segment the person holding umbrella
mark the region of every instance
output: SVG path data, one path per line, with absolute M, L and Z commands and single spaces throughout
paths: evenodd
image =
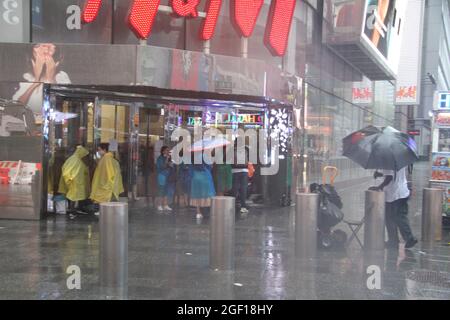
M 192 153 L 193 162 L 194 164 L 190 166 L 191 185 L 190 186 L 190 205 L 196 208 L 196 219 L 199 220 L 203 219 L 202 208 L 206 208 L 210 207 L 212 202 L 212 198 L 216 195 L 214 184 L 211 171 L 212 169 L 210 165 L 209 165 L 203 160 L 202 153 L 200 151 Z M 195 157 L 201 157 L 202 159 L 201 163 L 196 164 L 194 160 Z
M 384 191 L 385 195 L 385 218 L 388 237 L 387 247 L 397 248 L 399 244 L 398 230 L 406 242 L 404 248 L 411 248 L 418 242 L 412 233 L 408 218 L 408 200 L 410 195 L 406 175 L 406 168 L 418 159 L 417 148 L 414 140 L 406 134 L 399 131 L 391 127 L 378 128 L 372 125 L 351 134 L 343 139 L 343 145 L 344 155 L 357 163 L 366 169 L 381 169 L 384 173 L 375 172 L 374 178 L 385 176 L 384 181 L 378 186 L 369 188 L 370 190 L 379 191 Z
M 162 146 L 160 151 L 160 155 L 157 160 L 156 167 L 157 171 L 158 197 L 156 198 L 157 212 L 172 211 L 172 209 L 169 205 L 169 197 L 172 193 L 173 183 L 170 178 L 173 174 L 174 169 L 174 164 L 171 159 L 170 150 L 168 146 Z
M 388 240 L 386 244 L 386 248 L 398 248 L 399 242 L 398 230 L 405 242 L 405 248 L 410 248 L 417 244 L 418 240 L 414 237 L 409 223 L 408 214 L 408 200 L 410 195 L 410 191 L 407 184 L 406 173 L 406 167 L 405 167 L 396 172 L 392 170 L 383 170 L 382 174 L 376 170 L 373 178 L 384 177 L 384 181 L 379 186 L 370 188 L 371 190 L 378 191 L 384 191 L 385 195 L 385 218 L 386 228 L 388 236 Z

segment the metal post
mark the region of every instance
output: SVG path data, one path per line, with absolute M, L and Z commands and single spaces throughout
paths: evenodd
M 313 258 L 316 256 L 317 248 L 317 221 L 319 205 L 319 195 L 315 193 L 298 193 L 296 197 L 295 232 L 295 250 L 297 258 Z
M 100 205 L 100 283 L 102 287 L 117 288 L 127 286 L 128 274 L 128 203 L 112 202 L 114 203 L 104 203 Z
M 204 54 L 208 54 L 208 55 L 210 54 L 211 44 L 210 40 L 206 40 L 208 41 L 203 41 L 203 52 Z
M 443 194 L 443 190 L 436 188 L 424 188 L 423 193 L 422 221 L 422 240 L 427 242 L 440 241 L 442 238 L 442 212 Z
M 32 203 L 34 210 L 34 218 L 38 219 L 40 216 L 42 209 L 44 203 L 45 203 L 45 207 L 47 206 L 47 202 L 43 203 L 42 198 L 43 198 L 40 186 L 41 186 L 41 173 L 40 171 L 36 171 L 34 175 L 32 177 L 31 189 Z M 48 210 L 44 210 L 45 212 Z
M 385 246 L 385 197 L 384 192 L 367 190 L 365 193 L 365 209 L 364 232 L 364 247 L 368 249 L 377 250 L 384 250 Z
M 235 197 L 227 197 L 221 196 L 212 198 L 210 230 L 210 266 L 212 269 L 227 270 L 234 270 L 235 232 Z
M 248 58 L 248 38 L 244 37 L 242 37 L 241 40 L 241 57 L 244 58 Z

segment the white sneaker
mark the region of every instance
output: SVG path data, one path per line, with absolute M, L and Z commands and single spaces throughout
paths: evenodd
M 158 206 L 157 209 L 159 211 L 163 211 L 164 210 L 162 206 Z
M 240 210 L 241 213 L 247 213 L 250 211 L 246 208 L 242 207 Z
M 94 214 L 95 216 L 99 216 L 99 212 L 95 212 Z
M 172 207 L 171 209 L 168 205 L 164 207 L 164 210 L 168 211 L 172 211 Z
M 197 214 L 196 217 L 196 219 L 202 219 L 203 217 L 203 215 L 201 214 Z

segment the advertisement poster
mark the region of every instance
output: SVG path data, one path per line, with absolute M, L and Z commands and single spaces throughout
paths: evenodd
M 358 0 L 338 1 L 332 0 L 325 0 L 323 14 L 325 25 L 324 23 L 326 39 L 327 43 L 332 44 L 342 44 L 361 36 L 361 27 L 363 23 L 364 3 L 365 2 Z
M 365 105 L 369 105 L 373 103 L 373 83 L 368 78 L 364 77 L 363 81 L 357 82 L 353 82 L 352 95 L 352 101 L 354 104 Z
M 435 125 L 439 128 L 448 127 L 450 127 L 450 113 L 448 112 L 440 112 L 439 114 L 438 112 L 434 118 Z
M 432 180 L 443 181 L 449 181 L 450 183 L 450 152 L 434 152 L 432 155 Z
M 431 187 L 434 188 L 444 189 L 443 190 L 443 200 L 442 211 L 444 216 L 450 217 L 450 184 L 440 183 L 431 183 Z
M 136 47 L 117 45 L 85 45 L 59 44 L 47 43 L 25 44 L 2 44 L 0 46 L 0 64 L 2 68 L 0 75 L 0 81 L 9 82 L 17 81 L 30 82 L 41 82 L 56 84 L 87 84 L 117 85 L 130 84 L 136 82 Z M 32 84 L 21 86 L 15 94 L 14 99 L 19 100 L 29 105 L 33 109 L 37 108 L 40 110 L 42 95 Z
M 439 130 L 438 149 L 437 151 L 440 152 L 450 152 L 450 128 L 440 128 L 442 129 L 437 129 Z
M 393 30 L 391 22 L 394 16 L 395 0 L 369 0 L 366 15 L 366 20 L 364 33 L 370 41 L 386 59 L 388 56 L 389 44 Z
M 402 40 L 405 29 L 404 24 L 406 9 L 409 3 L 409 0 L 367 0 L 366 14 L 364 26 L 364 30 L 362 35 L 364 40 L 370 44 L 376 50 L 376 54 L 385 60 L 394 73 L 397 74 L 400 60 L 400 53 L 402 44 Z

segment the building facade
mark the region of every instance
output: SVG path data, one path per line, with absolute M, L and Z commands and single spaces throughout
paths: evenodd
M 127 0 L 92 1 L 95 13 L 86 16 L 86 0 L 8 0 L 0 10 L 0 96 L 11 104 L 16 99 L 29 107 L 25 113 L 34 120 L 11 121 L 2 137 L 4 144 L 1 161 L 30 167 L 31 184 L 11 184 L 12 169 L 2 186 L 2 194 L 11 200 L 2 203 L 4 217 L 37 219 L 48 210 L 46 199 L 50 195 L 57 196 L 61 165 L 79 143 L 90 147 L 94 151 L 99 142 L 110 142 L 122 164 L 127 198 L 151 197 L 155 155 L 159 146 L 170 143 L 171 132 L 179 126 L 190 130 L 197 125 L 204 127 L 274 129 L 271 123 L 287 118 L 279 135 L 286 135 L 286 144 L 280 155 L 280 168 L 277 175 L 259 178 L 257 194 L 267 194 L 273 204 L 287 195 L 306 188 L 310 183 L 321 181 L 322 167 L 332 165 L 339 169 L 338 183 L 350 183 L 369 178 L 372 174 L 342 156 L 342 139 L 352 132 L 368 125 L 395 125 L 394 86 L 399 58 L 396 54 L 402 42 L 403 31 L 401 27 L 407 1 L 372 0 L 224 1 L 199 1 L 198 7 L 175 8 L 169 0 L 161 0 L 155 12 L 143 12 L 146 20 L 132 19 L 137 1 Z M 29 213 L 19 215 L 16 207 L 28 208 Z M 44 56 L 45 68 L 40 69 L 38 62 Z M 282 29 L 274 36 L 274 24 Z M 266 192 L 269 185 L 278 192 Z M 282 33 L 287 24 L 289 33 Z
M 421 157 L 428 159 L 431 151 L 431 117 L 430 113 L 433 109 L 434 97 L 436 91 L 446 91 L 450 90 L 450 53 L 449 49 L 450 41 L 450 1 L 446 0 L 429 0 L 425 2 L 425 12 L 423 41 L 422 62 L 421 93 L 420 105 L 414 112 L 410 112 L 410 120 L 416 130 L 420 130 L 418 145 Z

